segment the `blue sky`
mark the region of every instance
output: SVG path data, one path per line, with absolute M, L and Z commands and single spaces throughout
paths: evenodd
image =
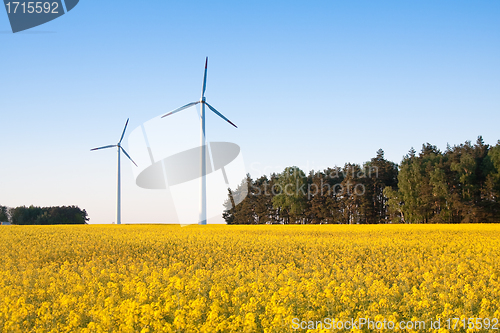
M 483 136 L 486 143 L 495 144 L 500 137 L 500 19 L 500 1 L 305 1 L 203 2 L 135 1 L 109 2 L 82 0 L 71 12 L 51 22 L 24 32 L 11 34 L 6 11 L 0 11 L 0 38 L 2 42 L 0 121 L 0 204 L 14 207 L 21 205 L 76 205 L 86 209 L 93 224 L 114 222 L 116 187 L 116 155 L 113 151 L 89 152 L 92 147 L 116 143 L 126 120 L 130 117 L 129 131 L 151 119 L 199 98 L 205 56 L 209 56 L 207 100 L 240 127 L 236 130 L 211 114 L 207 119 L 207 135 L 210 140 L 235 142 L 241 147 L 247 170 L 255 177 L 295 164 L 307 171 L 352 162 L 362 163 L 373 157 L 379 148 L 384 149 L 386 158 L 398 163 L 413 145 L 418 151 L 425 141 L 441 148 Z M 177 217 L 167 192 L 137 189 L 130 163 L 122 163 L 123 222 L 173 222 Z

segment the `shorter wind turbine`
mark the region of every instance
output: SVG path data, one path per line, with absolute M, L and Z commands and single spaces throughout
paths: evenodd
M 109 145 L 101 147 L 91 149 L 91 151 L 109 148 L 117 147 L 117 151 L 118 155 L 117 160 L 117 205 L 116 220 L 116 224 L 121 224 L 121 184 L 120 161 L 120 156 L 121 150 L 137 167 L 137 165 L 128 154 L 121 145 L 129 120 L 128 118 L 123 131 L 123 132 L 119 141 L 116 145 Z

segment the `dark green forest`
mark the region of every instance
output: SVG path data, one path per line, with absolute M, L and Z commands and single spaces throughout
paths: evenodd
M 87 212 L 75 206 L 49 207 L 37 207 L 33 206 L 27 207 L 23 206 L 14 208 L 8 208 L 4 206 L 0 206 L 0 221 L 9 222 L 19 225 L 44 225 L 67 224 L 86 224 L 89 219 L 87 216 Z
M 227 224 L 351 224 L 404 223 L 496 223 L 500 221 L 500 139 L 495 146 L 486 145 L 480 135 L 474 145 L 469 141 L 453 147 L 448 146 L 443 153 L 435 146 L 428 143 L 423 145 L 419 154 L 412 148 L 399 164 L 386 160 L 382 149 L 378 150 L 376 156 L 362 165 L 348 163 L 341 167 L 337 166 L 320 171 L 310 171 L 308 175 L 295 166 L 286 168 L 282 173 L 253 179 L 248 175 L 234 192 L 230 189 L 223 216 Z

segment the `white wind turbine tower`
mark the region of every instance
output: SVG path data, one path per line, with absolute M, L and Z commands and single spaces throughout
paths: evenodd
M 121 150 L 137 167 L 137 165 L 131 158 L 121 145 L 129 120 L 128 118 L 123 131 L 123 132 L 119 141 L 116 145 L 109 145 L 101 147 L 91 149 L 91 151 L 108 148 L 117 147 L 117 201 L 116 224 L 121 224 L 121 183 L 120 160 L 120 156 Z
M 206 164 L 205 121 L 205 105 L 212 111 L 217 115 L 228 122 L 232 125 L 237 128 L 238 127 L 234 124 L 209 104 L 206 102 L 205 95 L 207 74 L 208 56 L 206 59 L 203 83 L 201 98 L 199 101 L 194 102 L 187 104 L 164 115 L 162 118 L 173 114 L 183 110 L 200 103 L 201 107 L 200 119 L 201 117 L 200 137 L 201 171 L 201 183 L 200 212 L 200 220 L 199 224 L 205 225 L 207 220 L 206 211 Z

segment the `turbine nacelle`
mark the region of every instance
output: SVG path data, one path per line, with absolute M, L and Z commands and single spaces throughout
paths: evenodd
M 127 119 L 125 126 L 119 141 L 116 145 L 109 145 L 101 147 L 91 149 L 91 151 L 110 148 L 114 147 L 118 147 L 132 162 L 133 164 L 137 166 L 137 165 L 132 159 L 129 155 L 121 145 L 122 140 L 123 140 L 126 129 L 128 125 L 129 119 Z
M 207 106 L 213 112 L 236 128 L 238 127 L 219 112 L 216 109 L 206 102 L 206 98 L 205 98 L 204 94 L 206 90 L 207 68 L 208 62 L 208 56 L 206 59 L 204 76 L 202 92 L 202 95 L 199 101 L 189 103 L 170 112 L 162 116 L 162 118 L 163 118 L 181 111 L 196 105 L 199 104 L 203 104 Z
M 219 112 L 213 107 L 209 104 L 206 101 L 205 97 L 203 97 L 200 101 L 189 103 L 164 115 L 160 118 L 163 118 L 171 115 L 191 107 L 198 104 L 203 104 L 207 106 L 210 110 L 236 128 L 237 128 L 237 126 L 223 115 Z

